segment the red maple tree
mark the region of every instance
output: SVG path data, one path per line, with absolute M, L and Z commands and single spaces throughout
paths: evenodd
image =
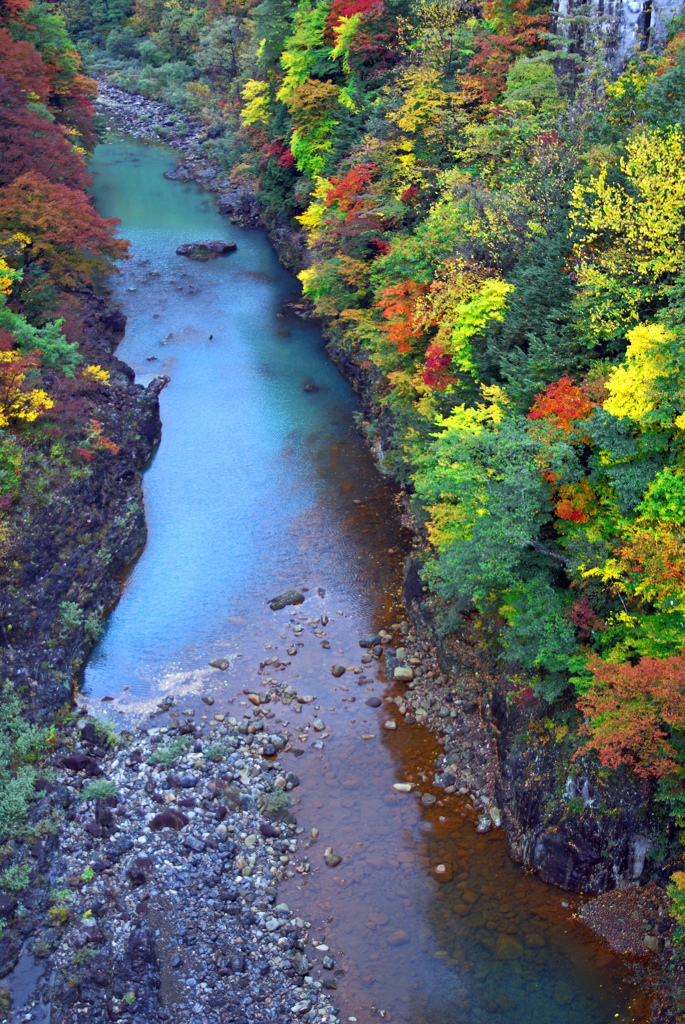
M 593 676 L 593 682 L 588 692 L 579 699 L 578 707 L 586 719 L 584 730 L 591 737 L 579 753 L 594 750 L 607 768 L 627 766 L 642 778 L 659 778 L 675 773 L 680 767 L 670 732 L 685 730 L 685 656 L 665 659 L 643 658 L 637 665 L 608 663 L 596 658 L 589 663 Z
M 111 261 L 126 257 L 128 242 L 115 237 L 118 220 L 100 217 L 88 196 L 78 189 L 56 182 L 35 170 L 22 174 L 0 191 L 0 228 L 11 233 L 21 231 L 32 239 L 23 254 L 24 265 L 39 264 L 52 280 L 63 287 L 77 287 L 92 283 L 95 277 L 111 270 Z

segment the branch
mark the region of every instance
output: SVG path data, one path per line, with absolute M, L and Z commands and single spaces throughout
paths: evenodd
M 566 566 L 567 562 L 567 558 L 546 548 L 538 542 L 530 539 L 529 544 L 533 549 L 546 556 Z

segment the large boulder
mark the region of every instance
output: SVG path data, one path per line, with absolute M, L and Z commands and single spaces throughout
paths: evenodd
M 205 260 L 214 259 L 221 255 L 235 251 L 237 247 L 236 243 L 232 241 L 212 240 L 205 240 L 186 243 L 179 245 L 176 250 L 177 254 L 196 260 Z

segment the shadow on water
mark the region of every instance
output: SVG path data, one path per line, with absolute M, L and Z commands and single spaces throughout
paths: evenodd
M 140 717 L 171 691 L 211 727 L 199 694 L 213 694 L 215 711 L 239 717 L 253 713 L 245 693 L 264 684 L 263 658 L 295 649 L 282 679 L 316 700 L 299 711 L 274 703 L 272 730 L 287 724 L 299 752 L 282 758 L 301 778 L 296 811 L 306 837 L 316 827 L 321 835 L 307 841 L 312 873 L 293 877 L 281 894 L 308 917 L 316 941 L 331 947 L 343 1019 L 402 1024 L 625 1024 L 638 1019 L 633 990 L 623 980 L 626 965 L 599 945 L 564 906 L 565 897 L 510 863 L 501 833 L 477 834 L 473 809 L 461 798 L 436 790 L 432 808 L 392 788 L 394 781 L 414 780 L 419 792 L 430 792 L 438 746 L 428 732 L 400 721 L 394 733 L 382 727 L 395 705 L 372 708 L 365 700 L 391 692 L 381 666 L 364 687 L 352 671 L 334 680 L 330 665 L 359 666 L 358 635 L 400 619 L 401 562 L 409 540 L 401 531 L 397 498 L 353 428 L 354 394 L 327 359 L 318 328 L 280 313 L 284 302 L 298 294 L 297 282 L 280 268 L 263 233 L 239 231 L 220 218 L 207 195 L 161 177 L 174 162 L 167 151 L 130 140 L 99 147 L 94 162 L 96 198 L 101 214 L 120 217 L 134 255 L 114 286 L 129 321 L 118 355 L 134 367 L 140 383 L 167 372 L 172 381 L 161 397 L 163 441 L 144 478 L 149 543 L 127 577 L 124 593 L 85 672 L 84 693 L 97 710 L 104 695 L 116 698 L 105 706 L 121 721 Z M 207 237 L 235 237 L 239 251 L 224 259 L 193 265 L 174 254 L 178 242 Z M 266 601 L 275 594 L 294 586 L 306 595 L 304 606 L 272 613 Z M 322 852 L 330 845 L 344 858 L 335 870 L 325 867 Z M 309 726 L 320 715 L 327 728 L 313 744 Z M 231 659 L 225 674 L 207 666 L 219 655 Z M 433 872 L 438 863 L 447 868 L 439 882 Z M 314 633 L 322 613 L 331 621 Z

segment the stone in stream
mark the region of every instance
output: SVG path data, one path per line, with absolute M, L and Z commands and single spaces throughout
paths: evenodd
M 271 598 L 268 602 L 272 610 L 277 611 L 289 605 L 298 605 L 303 603 L 305 599 L 303 594 L 295 590 L 291 590 Z
M 210 667 L 213 667 L 223 671 L 227 670 L 230 666 L 230 662 L 225 658 L 218 658 L 209 662 Z
M 177 254 L 196 260 L 209 260 L 236 250 L 237 246 L 235 242 L 219 240 L 205 240 L 179 244 L 176 250 Z
M 387 938 L 388 945 L 395 946 L 403 945 L 409 942 L 409 936 L 407 932 L 401 928 L 389 934 Z
M 382 704 L 382 700 L 378 697 L 370 697 L 364 702 L 368 706 L 374 708 L 380 707 Z
M 361 638 L 359 641 L 359 646 L 363 648 L 371 648 L 380 643 L 382 639 L 380 635 L 376 634 L 371 634 Z
M 389 719 L 384 722 L 384 728 L 389 731 L 393 731 L 397 729 L 397 724 L 393 719 Z
M 210 696 L 204 694 L 201 698 L 202 701 L 209 706 L 213 705 L 214 703 L 214 698 Z
M 321 718 L 314 720 L 313 727 L 315 731 L 322 731 L 326 728 L 325 724 Z
M 397 666 L 394 670 L 393 676 L 395 681 L 404 682 L 411 682 L 414 678 L 414 672 L 409 666 Z
M 324 855 L 324 860 L 327 866 L 332 867 L 338 866 L 341 862 L 342 858 L 339 854 L 335 853 L 333 849 L 330 847 L 325 850 Z
M 428 793 L 424 793 L 421 798 L 421 802 L 422 806 L 426 807 L 430 807 L 436 803 L 437 799 L 433 794 Z
M 334 677 L 338 678 L 344 675 L 346 670 L 345 665 L 337 664 L 332 666 L 331 672 Z

